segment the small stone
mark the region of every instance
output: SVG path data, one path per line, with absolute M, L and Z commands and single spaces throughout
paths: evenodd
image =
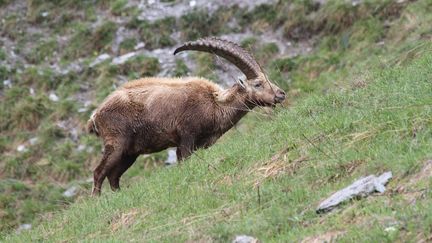
M 87 111 L 87 108 L 83 107 L 84 108 L 79 108 L 78 111 L 79 113 L 83 113 Z
M 150 5 L 155 3 L 157 1 L 153 0 L 148 0 L 148 4 Z
M 255 238 L 251 236 L 243 235 L 239 235 L 241 236 L 236 236 L 236 238 L 231 242 L 234 243 L 258 243 L 258 239 Z
M 35 92 L 33 88 L 29 88 L 29 92 L 32 96 L 35 95 Z
M 39 139 L 37 138 L 39 137 L 34 137 L 30 139 L 29 140 L 30 145 L 34 145 L 37 144 Z
M 145 43 L 144 42 L 140 42 L 136 44 L 134 48 L 134 50 L 138 50 L 145 47 Z
M 117 65 L 122 64 L 129 60 L 131 58 L 135 56 L 136 54 L 136 52 L 131 52 L 115 58 L 113 59 L 112 64 L 113 64 Z
M 53 92 L 49 94 L 49 99 L 54 102 L 58 102 L 59 101 L 59 97 L 54 93 Z
M 20 232 L 24 230 L 29 230 L 33 227 L 32 226 L 31 224 L 22 224 L 18 227 L 17 231 Z
M 17 151 L 22 153 L 28 151 L 28 150 L 25 145 L 22 144 L 17 147 Z
M 49 14 L 49 12 L 42 12 L 41 15 L 43 17 L 47 17 Z
M 89 67 L 93 67 L 105 61 L 106 60 L 110 59 L 112 57 L 109 54 L 105 53 L 102 54 L 95 58 L 95 59 L 91 64 L 90 62 Z
M 68 197 L 72 197 L 76 195 L 78 190 L 79 189 L 75 186 L 73 186 L 69 188 L 63 193 L 63 196 Z
M 172 149 L 168 149 L 168 157 L 165 161 L 165 164 L 168 165 L 172 165 L 177 163 L 177 160 L 176 149 L 170 148 Z
M 77 147 L 77 151 L 81 152 L 82 151 L 86 149 L 86 146 L 82 144 L 81 144 Z
M 10 88 L 12 87 L 12 83 L 11 80 L 7 79 L 9 80 L 4 80 L 3 82 L 3 86 Z
M 84 107 L 89 107 L 92 103 L 92 101 L 88 100 L 87 99 L 84 103 Z
M 193 0 L 189 2 L 189 6 L 191 7 L 195 7 L 196 6 L 196 2 L 197 1 Z

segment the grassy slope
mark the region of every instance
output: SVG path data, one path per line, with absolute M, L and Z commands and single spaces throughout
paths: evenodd
M 5 89 L 5 102 L 2 102 L 2 116 L 6 117 L 2 122 L 2 137 L 0 141 L 0 150 L 2 154 L 2 160 L 0 164 L 0 231 L 0 235 L 13 230 L 18 224 L 31 222 L 35 226 L 41 220 L 51 219 L 52 214 L 47 212 L 54 211 L 64 207 L 73 201 L 63 197 L 62 193 L 72 181 L 88 177 L 93 164 L 99 159 L 99 153 L 100 143 L 96 137 L 79 133 L 78 141 L 73 141 L 54 125 L 58 120 L 71 119 L 76 122 L 75 126 L 80 127 L 79 123 L 84 125 L 90 111 L 80 114 L 76 112 L 76 102 L 68 99 L 58 103 L 49 102 L 45 94 L 51 89 L 55 89 L 57 94 L 64 98 L 80 91 L 76 84 L 80 79 L 82 84 L 96 83 L 92 89 L 97 89 L 94 100 L 96 105 L 98 99 L 102 99 L 109 92 L 117 74 L 134 67 L 129 66 L 114 68 L 108 65 L 102 65 L 94 71 L 62 77 L 62 84 L 53 85 L 43 80 L 50 80 L 55 81 L 59 77 L 47 78 L 37 71 L 47 69 L 42 65 L 29 68 L 21 74 L 17 72 L 11 79 L 18 84 L 11 89 Z M 428 43 L 431 37 L 432 30 L 428 24 L 431 20 L 430 12 L 432 8 L 432 4 L 427 0 L 405 3 L 408 7 L 401 12 L 400 16 L 393 12 L 401 5 L 388 1 L 380 2 L 380 5 L 376 5 L 377 2 L 369 1 L 355 7 L 339 1 L 329 1 L 329 4 L 315 12 L 309 12 L 304 13 L 295 9 L 289 10 L 301 17 L 307 13 L 311 16 L 312 22 L 300 19 L 290 18 L 294 15 L 278 10 L 289 5 L 284 3 L 280 6 L 266 7 L 260 7 L 253 12 L 261 12 L 266 14 L 249 14 L 256 17 L 251 26 L 255 28 L 258 36 L 262 25 L 271 28 L 276 27 L 282 24 L 287 26 L 287 34 L 292 26 L 300 24 L 306 25 L 300 29 L 313 30 L 316 23 L 326 23 L 324 27 L 318 26 L 321 31 L 319 35 L 320 40 L 312 54 L 295 58 L 278 58 L 270 62 L 266 58 L 272 60 L 273 58 L 266 57 L 265 46 L 253 48 L 253 51 L 262 62 L 267 64 L 270 77 L 284 87 L 290 89 L 290 98 L 299 106 L 287 112 L 295 114 L 301 106 L 305 106 L 303 99 L 297 100 L 297 98 L 311 92 L 320 93 L 332 87 L 343 87 L 347 88 L 364 86 L 368 82 L 375 80 L 378 74 L 369 78 L 369 72 L 364 72 L 372 67 L 385 68 L 396 65 L 404 65 L 417 58 L 421 53 L 430 52 L 430 47 Z M 202 183 L 202 179 L 210 180 L 210 182 L 225 183 L 229 190 L 237 190 L 229 187 L 229 179 L 237 188 L 239 183 L 247 182 L 244 187 L 252 191 L 250 204 L 255 205 L 257 200 L 253 185 L 260 178 L 259 174 L 247 175 L 253 168 L 258 169 L 259 165 L 265 162 L 272 155 L 284 147 L 296 144 L 298 148 L 285 155 L 292 161 L 303 155 L 312 160 L 308 163 L 315 163 L 318 156 L 320 163 L 329 164 L 330 159 L 325 155 L 316 155 L 310 154 L 309 150 L 304 150 L 305 145 L 308 149 L 314 149 L 307 140 L 323 142 L 325 154 L 331 157 L 338 157 L 337 161 L 332 161 L 335 171 L 330 170 L 325 177 L 318 177 L 313 189 L 317 190 L 319 183 L 324 184 L 328 182 L 346 184 L 356 177 L 366 174 L 366 162 L 375 161 L 375 157 L 365 153 L 366 149 L 357 152 L 365 159 L 353 160 L 340 160 L 340 148 L 339 143 L 333 144 L 334 138 L 352 139 L 356 140 L 369 141 L 369 136 L 382 133 L 380 126 L 376 127 L 381 121 L 370 120 L 366 127 L 362 123 L 354 125 L 363 125 L 362 130 L 348 137 L 350 131 L 338 136 L 324 129 L 321 133 L 307 129 L 305 130 L 314 134 L 305 134 L 306 138 L 301 135 L 292 134 L 299 128 L 297 126 L 310 126 L 302 123 L 305 119 L 301 116 L 295 116 L 298 125 L 289 129 L 289 134 L 283 135 L 289 138 L 284 140 L 274 138 L 274 140 L 265 142 L 265 139 L 272 139 L 267 132 L 253 131 L 259 134 L 258 144 L 252 141 L 243 145 L 236 145 L 244 154 L 240 155 L 233 151 L 230 156 L 222 155 L 227 153 L 223 151 L 227 142 L 229 147 L 235 147 L 230 144 L 242 143 L 245 139 L 244 134 L 249 128 L 257 126 L 276 126 L 276 123 L 267 124 L 267 117 L 259 116 L 249 116 L 249 119 L 244 119 L 238 130 L 231 132 L 231 136 L 227 136 L 223 142 L 205 153 L 210 152 L 212 159 L 205 157 L 204 160 L 196 158 L 183 167 L 172 169 L 179 172 L 165 172 L 164 168 L 153 171 L 147 168 L 155 165 L 154 161 L 164 160 L 159 154 L 145 159 L 141 158 L 126 174 L 123 179 L 126 185 L 131 184 L 141 185 L 148 183 L 146 187 L 160 183 L 151 180 L 159 180 L 155 177 L 166 176 L 170 177 L 173 175 L 163 173 L 178 173 L 178 180 L 188 178 L 182 170 L 189 170 L 189 164 L 202 163 L 218 164 L 223 162 L 213 158 L 225 157 L 223 164 L 229 163 L 231 169 L 218 169 L 217 174 L 213 168 L 209 169 L 212 176 L 207 175 L 207 166 L 195 168 L 203 178 L 196 179 L 192 184 Z M 228 216 L 233 213 L 244 212 L 245 218 L 255 221 L 259 216 L 250 215 L 249 208 L 257 209 L 243 204 L 246 199 L 228 200 L 221 198 L 225 205 L 218 204 L 210 211 L 208 207 L 197 211 L 195 214 L 200 215 L 204 212 L 209 217 L 202 217 L 197 220 L 212 220 L 219 222 L 235 220 L 232 224 L 237 225 L 240 215 Z M 209 227 L 202 226 L 206 230 L 199 231 L 194 218 L 189 220 L 188 216 L 193 214 L 192 210 L 180 210 L 181 215 L 170 218 L 165 216 L 173 225 L 167 227 L 173 227 L 180 218 L 186 218 L 187 226 L 198 230 L 190 237 L 203 238 L 208 235 L 215 237 L 222 231 L 227 238 L 233 237 L 228 230 L 232 230 L 233 234 L 239 232 L 248 233 L 264 238 L 255 227 L 249 230 L 236 230 L 230 224 L 227 229 L 221 226 L 209 233 L 205 233 Z M 115 212 L 104 212 L 103 224 L 97 227 L 108 228 L 106 236 L 112 233 L 108 221 L 113 221 L 114 229 L 123 224 L 116 224 L 117 221 L 128 221 L 129 217 L 138 219 L 129 220 L 133 229 L 135 223 L 140 222 L 139 218 L 145 217 L 146 213 L 139 206 L 136 210 L 118 205 L 122 209 Z M 27 153 L 16 153 L 16 145 L 34 136 L 40 137 L 40 143 L 35 146 L 30 147 Z M 177 212 L 175 208 L 162 212 L 165 208 L 153 208 L 150 199 L 148 211 L 156 212 L 162 217 L 166 215 L 173 215 L 173 211 Z M 261 204 L 265 206 L 267 200 L 275 195 L 267 193 L 268 181 L 261 188 Z M 291 217 L 289 226 L 296 224 L 312 225 L 317 222 L 309 222 L 311 218 L 301 221 Z M 157 229 L 148 234 L 159 235 L 166 230 L 169 234 L 174 235 L 173 228 L 163 228 Z M 90 183 L 79 182 L 81 194 L 86 194 L 90 189 Z M 91 152 L 74 150 L 80 143 L 95 149 Z M 423 133 L 422 127 L 431 127 L 428 124 L 424 125 L 421 120 L 411 126 Z M 28 96 L 28 85 L 36 89 L 37 96 Z M 290 176 L 292 170 L 297 168 L 298 162 L 286 167 Z M 288 165 L 285 160 L 279 160 L 278 164 L 273 163 L 268 166 L 281 166 Z M 143 229 L 152 228 L 148 226 L 137 226 L 137 233 L 146 233 Z M 291 186 L 286 186 L 283 193 L 292 195 Z M 166 198 L 153 205 L 169 205 Z M 279 20 L 274 17 L 274 9 L 278 9 L 277 11 L 283 18 Z M 167 181 L 162 181 L 168 185 L 175 185 L 180 183 L 172 182 L 173 177 Z M 65 27 L 65 32 L 69 32 L 74 25 L 60 25 Z M 147 203 L 148 198 L 136 200 L 137 204 Z M 421 165 L 417 165 L 408 173 L 415 173 Z M 99 238 L 99 234 L 94 231 L 88 235 Z M 233 171 L 234 167 L 242 173 L 237 180 L 237 172 Z M 205 73 L 209 72 L 207 62 L 203 62 L 201 66 L 207 67 Z M 317 120 L 325 126 L 329 125 L 326 120 Z M 360 168 L 352 174 L 345 175 L 345 169 L 349 174 L 355 168 Z M 305 235 L 313 234 L 310 232 L 296 236 L 300 239 Z M 124 200 L 124 195 L 120 194 L 116 200 Z M 30 130 L 25 128 L 26 123 L 33 126 Z M 278 221 L 277 211 L 275 211 L 274 222 Z M 144 71 L 148 70 L 147 65 L 141 65 Z M 309 202 L 317 202 L 318 198 L 312 198 Z M 378 102 L 383 102 L 377 97 L 371 97 Z M 89 60 L 96 54 L 89 51 L 90 55 Z M 101 31 L 97 28 L 92 33 L 96 34 Z M 324 191 L 322 195 L 328 195 L 331 191 Z M 160 221 L 154 221 L 155 225 L 163 224 Z M 72 51 L 77 49 L 74 45 L 70 45 Z M 383 96 L 383 91 L 378 90 L 379 96 Z M 27 97 L 18 103 L 19 97 Z M 280 217 L 284 218 L 287 212 L 283 212 Z M 228 215 L 227 219 L 221 218 L 223 214 Z M 267 213 L 265 218 L 274 218 Z M 371 150 L 366 153 L 375 153 L 377 151 Z M 3 127 L 6 124 L 10 124 L 11 127 Z M 292 207 L 292 202 L 285 204 Z M 316 229 L 315 231 L 324 231 L 324 229 Z M 148 29 L 145 24 L 142 30 Z M 268 23 L 276 23 L 273 27 Z M 358 146 L 356 142 L 350 146 Z M 384 153 L 383 157 L 390 161 Z M 45 27 L 45 21 L 40 25 Z M 337 156 L 330 151 L 336 151 Z M 207 197 L 205 193 L 199 196 Z M 323 100 L 322 106 L 327 105 Z M 296 7 L 303 7 L 302 3 Z M 60 11 L 64 15 L 69 13 Z M 248 151 L 262 149 L 262 151 Z M 89 46 L 92 51 L 95 47 Z M 280 113 L 277 117 L 284 116 Z M 147 190 L 143 195 L 148 195 Z M 226 208 L 222 213 L 221 208 Z M 248 18 L 248 14 L 242 17 Z M 291 16 L 287 20 L 285 16 Z M 81 36 L 79 30 L 77 36 Z M 172 190 L 178 190 L 174 186 Z M 42 214 L 42 218 L 36 216 Z M 147 220 L 153 220 L 152 216 Z M 314 110 L 311 114 L 318 112 Z M 174 199 L 170 202 L 180 200 Z M 354 224 L 359 222 L 353 220 Z M 184 227 L 177 230 L 182 231 Z M 378 6 L 388 6 L 383 8 Z M 322 21 L 323 17 L 327 21 Z M 135 75 L 135 70 L 131 77 Z M 306 106 L 314 107 L 310 104 Z M 406 154 L 400 152 L 396 154 Z M 88 232 L 92 231 L 89 227 Z M 301 150 L 298 146 L 303 147 Z M 339 188 L 335 183 L 335 187 Z M 273 187 L 278 185 L 270 185 Z M 165 190 L 168 190 L 166 185 Z
M 432 228 L 431 179 L 406 184 L 408 180 L 416 177 L 425 160 L 432 158 L 431 148 L 432 144 L 432 59 L 430 44 L 423 44 L 425 53 L 402 67 L 392 67 L 368 72 L 361 88 L 354 88 L 321 96 L 312 96 L 300 101 L 291 109 L 278 110 L 272 119 L 263 118 L 258 127 L 247 134 L 236 131 L 208 150 L 199 151 L 189 160 L 179 167 L 157 169 L 147 177 L 137 181 L 129 181 L 130 186 L 119 193 L 105 192 L 102 197 L 84 199 L 35 229 L 6 239 L 12 241 L 48 240 L 57 241 L 73 241 L 81 239 L 90 239 L 167 241 L 206 240 L 228 241 L 238 234 L 250 234 L 265 242 L 274 241 L 297 241 L 309 236 L 331 231 L 347 231 L 339 239 L 349 242 L 356 241 L 381 242 L 398 238 L 405 240 L 417 240 L 430 237 Z M 394 175 L 385 194 L 347 203 L 334 213 L 319 216 L 314 210 L 318 202 L 361 176 L 380 173 L 390 169 Z M 388 232 L 383 230 L 392 225 L 397 230 Z M 395 191 L 401 185 L 405 185 L 405 191 Z M 406 191 L 421 190 L 417 195 Z

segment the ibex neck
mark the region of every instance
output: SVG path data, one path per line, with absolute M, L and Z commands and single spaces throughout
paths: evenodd
M 252 109 L 254 108 L 254 105 L 249 102 L 247 98 L 247 93 L 242 87 L 236 84 L 229 89 L 222 91 L 219 97 L 218 103 L 219 107 L 219 111 L 218 118 L 221 125 L 221 129 L 223 133 L 230 129 L 233 126 L 245 115 Z

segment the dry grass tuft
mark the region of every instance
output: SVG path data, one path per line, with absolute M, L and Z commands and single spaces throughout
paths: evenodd
M 122 228 L 127 228 L 131 226 L 135 221 L 135 219 L 139 212 L 138 209 L 133 208 L 127 212 L 122 213 L 115 215 L 111 222 L 111 231 L 114 232 Z
M 408 181 L 402 185 L 398 186 L 397 188 L 392 191 L 392 193 L 402 194 L 404 199 L 411 205 L 416 203 L 417 200 L 425 197 L 427 192 L 428 188 L 420 188 L 419 190 L 419 185 L 423 183 L 427 183 L 427 180 L 431 180 L 432 176 L 432 160 L 427 160 L 421 170 L 417 173 L 411 175 Z
M 288 158 L 288 153 L 291 149 L 291 147 L 287 147 L 282 150 L 276 154 L 269 160 L 263 164 L 259 164 L 255 167 L 253 167 L 250 174 L 257 175 L 258 179 L 254 183 L 254 187 L 258 187 L 263 181 L 267 179 L 276 177 L 281 174 L 290 174 L 290 175 L 294 174 L 303 162 L 309 159 L 307 156 L 301 156 L 294 160 L 290 161 Z
M 302 240 L 301 243 L 317 243 L 332 242 L 336 242 L 337 238 L 345 234 L 347 232 L 343 231 L 330 231 L 323 234 L 315 236 L 308 237 Z

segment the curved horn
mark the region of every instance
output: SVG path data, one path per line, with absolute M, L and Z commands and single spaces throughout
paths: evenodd
M 261 67 L 252 55 L 248 52 L 235 43 L 225 40 L 213 37 L 208 37 L 189 42 L 188 42 L 179 47 L 174 51 L 174 55 L 178 53 L 186 50 L 190 50 L 201 51 L 215 54 L 222 57 L 226 59 L 237 67 L 246 75 L 247 79 L 253 79 L 259 76 L 262 71 Z

